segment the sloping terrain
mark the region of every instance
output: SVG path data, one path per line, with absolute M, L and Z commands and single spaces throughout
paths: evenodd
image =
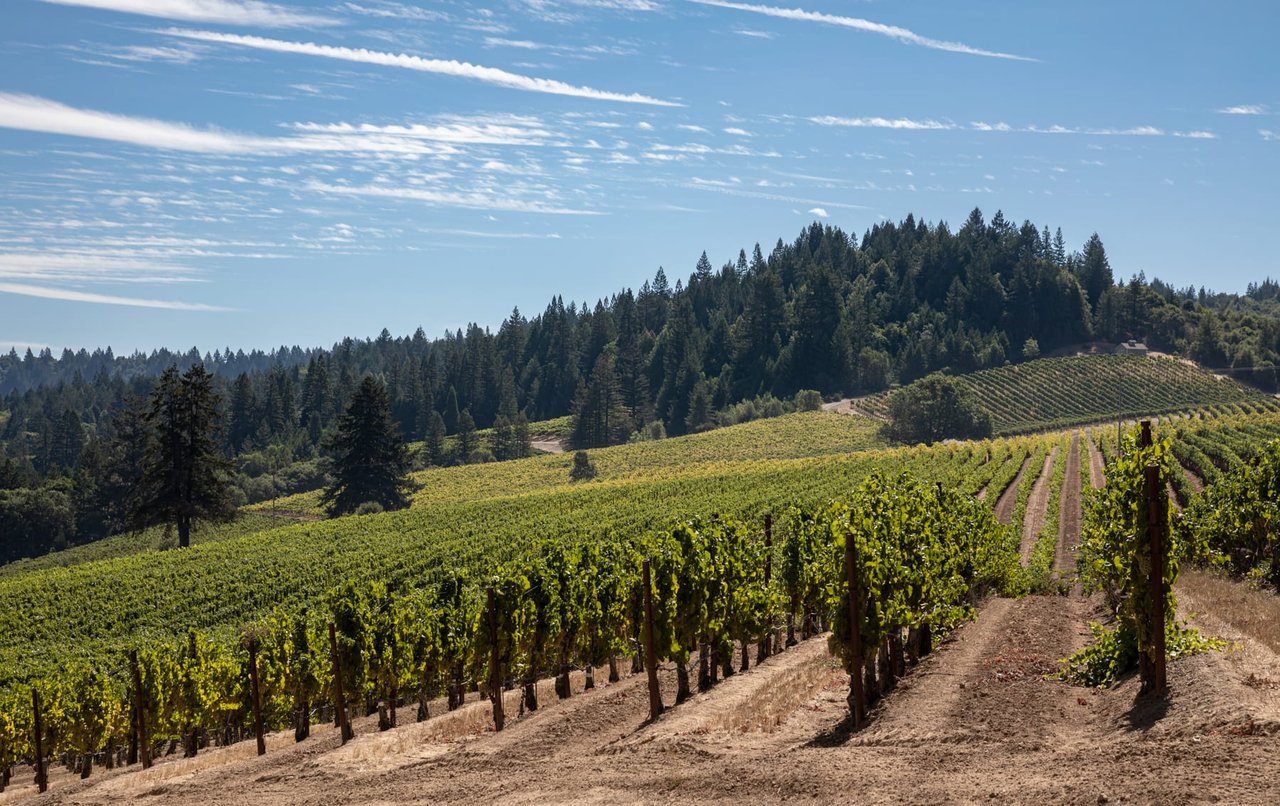
M 1280 409 L 1274 398 L 1231 380 L 1209 373 L 1185 361 L 1168 358 L 1113 355 L 1084 355 L 1072 357 L 1049 358 L 958 376 L 973 391 L 982 409 L 991 416 L 996 434 L 1024 433 L 1116 419 L 1117 415 L 1130 419 L 1208 407 L 1230 409 L 1242 404 L 1256 411 Z M 861 400 L 860 407 L 873 415 L 886 413 L 887 394 Z

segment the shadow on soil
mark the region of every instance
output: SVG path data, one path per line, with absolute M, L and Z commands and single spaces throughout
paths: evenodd
M 1127 729 L 1133 731 L 1146 731 L 1153 727 L 1167 715 L 1170 705 L 1170 701 L 1168 696 L 1157 697 L 1145 695 L 1139 695 L 1124 716 Z

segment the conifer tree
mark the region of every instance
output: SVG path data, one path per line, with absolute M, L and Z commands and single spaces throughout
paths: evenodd
M 478 447 L 478 441 L 475 422 L 469 409 L 463 409 L 458 416 L 457 440 L 458 462 L 462 464 L 470 462 Z
M 428 463 L 435 466 L 444 466 L 447 459 L 446 455 L 445 438 L 447 430 L 443 418 L 438 411 L 432 410 L 429 416 L 429 423 L 426 433 L 424 450 Z
M 389 398 L 385 386 L 373 376 L 366 376 L 352 398 L 345 412 L 339 419 L 337 431 L 326 447 L 333 452 L 332 466 L 333 482 L 325 491 L 322 499 L 330 515 L 335 517 L 353 512 L 363 503 L 376 502 L 385 510 L 401 509 L 408 505 L 407 494 L 410 488 L 408 451 L 391 415 Z
M 231 498 L 230 465 L 217 451 L 218 399 L 212 387 L 212 377 L 201 364 L 195 364 L 181 376 L 174 365 L 162 374 L 151 397 L 151 406 L 145 418 L 151 432 L 130 521 L 134 528 L 170 524 L 176 526 L 179 548 L 189 547 L 192 525 L 197 521 L 225 522 L 234 518 L 235 508 Z

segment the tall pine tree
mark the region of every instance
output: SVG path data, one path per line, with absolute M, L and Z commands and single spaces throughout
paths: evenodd
M 374 376 L 366 376 L 353 396 L 346 410 L 339 420 L 336 432 L 326 447 L 333 452 L 332 467 L 333 483 L 325 490 L 322 500 L 329 514 L 334 517 L 354 512 L 364 503 L 376 503 L 386 510 L 400 509 L 409 505 L 407 495 L 410 488 L 408 451 L 392 417 L 389 398 L 385 386 Z
M 218 398 L 212 387 L 212 377 L 201 364 L 195 364 L 182 376 L 173 365 L 162 374 L 152 396 L 146 420 L 152 432 L 134 502 L 131 523 L 136 528 L 166 524 L 176 526 L 179 547 L 189 547 L 192 525 L 198 521 L 225 522 L 234 518 L 235 508 L 231 498 L 230 465 L 218 452 Z

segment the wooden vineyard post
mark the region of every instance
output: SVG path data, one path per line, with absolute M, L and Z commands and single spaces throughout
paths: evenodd
M 265 739 L 263 726 L 257 658 L 257 637 L 251 637 L 248 644 L 252 701 L 252 707 L 257 748 L 257 753 L 260 757 L 266 753 Z
M 328 626 L 331 651 L 334 682 L 333 694 L 336 724 L 340 731 L 341 743 L 344 744 L 354 736 L 346 711 L 344 694 L 342 684 L 340 663 L 336 639 L 336 627 L 331 621 Z
M 1150 447 L 1153 443 L 1151 428 L 1151 422 L 1148 420 L 1144 420 L 1140 422 L 1141 428 L 1141 434 L 1140 443 L 1141 447 Z
M 849 637 L 853 671 L 851 673 L 849 702 L 853 728 L 858 729 L 866 722 L 866 702 L 863 679 L 863 656 L 861 642 L 861 618 L 857 558 L 854 537 L 850 531 L 845 534 L 845 561 L 847 578 Z
M 1150 560 L 1151 564 L 1150 587 L 1153 640 L 1150 662 L 1150 691 L 1157 697 L 1162 696 L 1167 692 L 1166 661 L 1164 560 L 1163 555 L 1163 525 L 1160 518 L 1161 496 L 1160 471 L 1156 464 L 1148 464 L 1146 468 L 1146 482 L 1148 521 L 1147 527 L 1150 544 Z
M 44 754 L 40 699 L 38 690 L 33 687 L 32 692 L 33 715 L 34 715 L 35 780 L 39 793 L 45 793 L 48 788 L 47 774 Z
M 489 683 L 495 727 L 496 732 L 503 730 L 505 722 L 502 694 L 502 679 L 500 665 L 500 652 L 498 642 L 498 619 L 495 592 L 491 586 L 487 591 L 488 625 L 491 649 L 490 656 Z
M 136 650 L 131 650 L 130 655 L 130 661 L 134 692 L 134 703 L 138 752 L 144 769 L 150 768 L 151 764 L 150 742 L 147 733 L 145 711 L 145 700 L 141 682 L 141 674 Z
M 644 641 L 645 660 L 650 706 L 650 720 L 656 719 L 664 710 L 657 675 L 657 663 L 654 632 L 651 575 L 651 563 L 647 557 L 643 562 Z
M 764 520 L 764 540 L 765 556 L 763 576 L 764 587 L 767 591 L 771 583 L 772 561 L 772 513 L 766 513 Z M 761 662 L 772 654 L 772 643 L 773 633 L 772 614 L 770 614 L 770 622 L 766 624 L 764 632 L 761 637 L 757 659 L 757 663 Z

